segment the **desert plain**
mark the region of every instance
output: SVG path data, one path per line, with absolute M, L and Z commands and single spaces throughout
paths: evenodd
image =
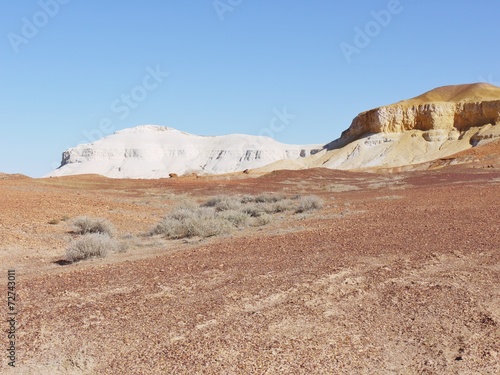
M 257 174 L 234 174 L 197 178 L 193 176 L 154 180 L 112 179 L 91 175 L 33 179 L 17 175 L 0 176 L 0 262 L 6 285 L 8 269 L 15 269 L 17 297 L 17 368 L 9 368 L 5 349 L 0 362 L 0 373 L 33 374 L 422 374 L 500 374 L 500 142 L 496 141 L 445 159 L 410 168 L 353 172 L 318 168 Z M 261 194 L 314 195 L 323 200 L 322 209 L 304 213 L 275 214 L 268 225 L 236 229 L 227 234 L 208 238 L 169 239 L 147 235 L 156 224 L 183 199 L 201 202 L 218 195 L 237 196 Z M 128 243 L 126 251 L 112 253 L 107 256 L 73 263 L 65 261 L 65 250 L 75 237 L 71 221 L 80 215 L 107 219 L 117 228 L 117 237 Z M 7 323 L 3 323 L 1 346 L 7 346 Z M 0 311 L 7 317 L 6 300 Z

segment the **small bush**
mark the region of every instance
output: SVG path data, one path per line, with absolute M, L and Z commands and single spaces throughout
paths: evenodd
M 98 234 L 105 234 L 109 236 L 109 237 L 113 237 L 115 233 L 115 228 L 110 222 L 105 219 L 98 219 L 87 217 L 86 216 L 77 218 L 72 222 L 75 228 L 75 232 L 79 234 L 89 234 L 93 233 Z
M 51 225 L 56 225 L 60 223 L 60 220 L 58 219 L 52 219 L 47 223 Z
M 280 194 L 269 194 L 265 193 L 267 194 L 262 194 L 255 197 L 254 198 L 254 202 L 259 203 L 274 203 L 287 199 L 286 197 Z
M 169 238 L 174 239 L 196 237 L 209 237 L 226 233 L 230 228 L 230 224 L 226 221 L 216 215 L 216 211 L 214 207 L 199 207 L 195 209 L 189 209 L 183 208 L 177 209 L 167 216 L 152 230 L 151 234 L 162 234 Z
M 240 201 L 243 205 L 244 204 L 252 202 L 255 202 L 255 196 L 247 195 L 246 195 L 242 197 L 241 196 Z
M 217 211 L 238 210 L 241 206 L 242 203 L 240 198 L 227 196 L 218 196 L 211 199 L 201 206 L 208 207 L 214 207 Z
M 183 208 L 191 210 L 198 208 L 199 206 L 196 202 L 191 199 L 187 197 L 180 197 L 180 199 L 178 199 L 174 197 L 175 198 L 170 198 L 177 202 L 176 207 L 179 209 Z
M 242 208 L 243 212 L 251 216 L 252 217 L 258 217 L 266 213 L 267 213 L 266 207 L 262 204 L 255 204 L 249 205 L 251 204 L 247 204 Z
M 274 214 L 288 212 L 303 212 L 321 208 L 322 200 L 314 196 L 302 197 L 298 196 L 289 198 L 279 194 L 263 194 L 256 196 L 248 196 L 240 197 L 219 195 L 209 200 L 200 206 L 196 206 L 193 202 L 189 204 L 184 203 L 176 208 L 169 214 L 155 227 L 151 230 L 150 235 L 163 235 L 168 238 L 175 239 L 194 237 L 209 237 L 227 233 L 234 228 L 240 228 L 248 226 L 261 226 L 270 223 Z
M 280 213 L 295 210 L 296 206 L 296 202 L 295 202 L 290 199 L 283 199 L 283 200 L 273 203 L 271 207 L 272 207 L 270 212 L 267 213 Z
M 314 210 L 321 209 L 323 206 L 323 202 L 319 197 L 315 196 L 305 196 L 298 199 L 298 205 L 296 211 L 297 213 L 301 213 Z
M 279 201 L 272 202 L 274 201 L 269 200 L 265 202 L 259 201 L 261 202 L 251 204 L 251 203 L 246 204 L 243 210 L 253 217 L 258 217 L 264 214 L 274 214 L 289 211 L 295 210 L 296 206 L 292 200 L 286 198 Z
M 108 255 L 109 251 L 116 251 L 119 247 L 119 243 L 105 234 L 92 233 L 90 234 L 86 234 L 70 244 L 66 251 L 66 259 L 71 262 L 75 262 L 92 258 L 102 258 Z
M 236 210 L 229 210 L 219 213 L 219 217 L 228 222 L 233 226 L 237 228 L 248 226 L 251 219 L 250 215 L 244 212 Z
M 272 220 L 272 215 L 270 215 L 266 213 L 264 213 L 256 218 L 255 221 L 255 225 L 258 226 L 263 226 L 269 224 Z

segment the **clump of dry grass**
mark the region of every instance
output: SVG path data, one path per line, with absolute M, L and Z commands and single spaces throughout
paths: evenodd
M 222 219 L 226 221 L 236 228 L 245 227 L 251 224 L 251 216 L 246 213 L 239 210 L 231 209 L 230 210 L 222 211 L 218 216 Z
M 74 241 L 70 244 L 66 251 L 66 261 L 75 262 L 93 258 L 102 258 L 107 256 L 109 252 L 119 250 L 119 243 L 106 234 L 93 233 L 89 233 Z
M 209 200 L 202 205 L 204 207 L 214 207 L 218 211 L 239 210 L 242 204 L 241 200 L 236 197 L 220 195 Z
M 105 234 L 112 238 L 115 235 L 116 231 L 114 227 L 108 220 L 99 218 L 91 218 L 86 216 L 82 216 L 74 219 L 72 223 L 75 228 L 75 232 L 78 234 Z
M 70 262 L 76 262 L 93 258 L 101 258 L 105 257 L 111 252 L 121 253 L 127 251 L 130 247 L 135 245 L 134 238 L 131 234 L 122 236 L 120 240 L 113 238 L 116 232 L 114 227 L 108 220 L 91 218 L 83 216 L 75 219 L 71 222 L 75 229 L 75 233 L 82 235 L 68 245 L 66 252 L 66 260 Z
M 331 184 L 329 185 L 324 186 L 324 190 L 331 192 L 339 193 L 344 192 L 360 190 L 358 189 L 360 188 L 354 185 L 338 184 Z
M 231 229 L 252 226 L 260 226 L 269 224 L 272 220 L 274 214 L 289 212 L 301 213 L 321 208 L 323 203 L 320 198 L 313 196 L 302 197 L 298 196 L 290 198 L 280 194 L 263 194 L 255 196 L 245 196 L 241 197 L 221 195 L 214 197 L 199 206 L 185 202 L 176 208 L 151 230 L 150 235 L 163 235 L 168 238 L 175 239 L 195 237 L 210 237 L 228 233 Z
M 255 225 L 258 226 L 264 226 L 270 223 L 271 223 L 272 219 L 273 219 L 272 215 L 266 214 L 268 213 L 264 213 L 259 216 L 255 218 Z
M 323 202 L 319 197 L 315 196 L 304 196 L 299 198 L 298 199 L 298 205 L 296 209 L 296 213 L 300 213 L 321 209 L 323 206 Z
M 226 220 L 219 217 L 214 207 L 198 207 L 196 208 L 178 208 L 168 215 L 152 230 L 151 234 L 161 234 L 173 239 L 196 237 L 211 237 L 229 232 L 230 227 Z

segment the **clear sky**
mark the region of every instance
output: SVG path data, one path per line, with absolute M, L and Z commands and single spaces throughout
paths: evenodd
M 127 0 L 119 1 L 85 0 L 1 0 L 0 8 L 0 171 L 40 177 L 59 165 L 62 151 L 121 129 L 143 124 L 160 124 L 203 136 L 238 133 L 270 135 L 284 143 L 326 143 L 338 137 L 359 112 L 415 96 L 438 86 L 483 81 L 498 84 L 500 80 L 500 29 L 498 21 L 500 2 L 496 0 L 457 0 L 453 1 L 411 0 L 219 0 Z

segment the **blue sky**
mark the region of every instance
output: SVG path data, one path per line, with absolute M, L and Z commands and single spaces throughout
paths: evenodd
M 117 130 L 142 124 L 166 125 L 195 134 L 216 135 L 232 133 L 267 134 L 284 143 L 326 143 L 338 137 L 359 112 L 415 96 L 438 86 L 481 81 L 500 82 L 499 16 L 500 2 L 493 0 L 464 1 L 396 0 L 349 1 L 345 0 L 206 0 L 200 1 L 172 0 L 112 1 L 82 0 L 4 0 L 0 5 L 0 171 L 40 177 L 58 166 L 63 150 Z M 276 128 L 274 117 L 283 117 Z

